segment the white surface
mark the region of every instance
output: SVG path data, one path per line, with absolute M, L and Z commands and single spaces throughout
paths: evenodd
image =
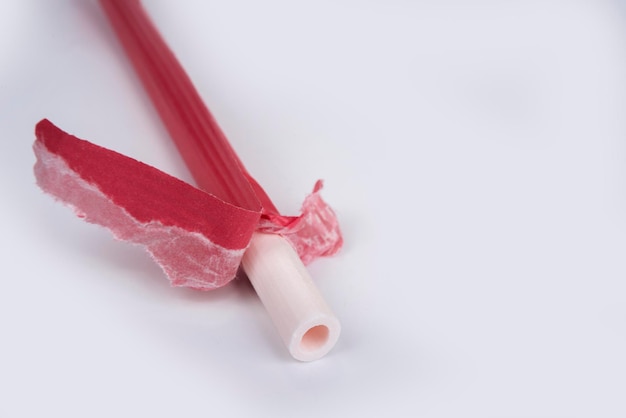
M 565 417 L 622 417 L 626 415 L 626 262 L 626 22 L 620 4 L 602 0 L 460 1 L 341 0 L 310 2 L 236 0 L 227 2 L 146 0 L 146 4 L 245 162 L 283 210 L 293 212 L 318 177 L 326 178 L 325 196 L 338 212 L 347 241 L 341 256 L 313 263 L 310 272 L 342 322 L 342 337 L 331 354 L 320 361 L 304 364 L 290 359 L 250 286 L 242 281 L 210 294 L 170 288 L 159 270 L 141 250 L 112 240 L 108 232 L 86 224 L 34 187 L 32 145 L 34 124 L 43 116 L 79 136 L 140 159 L 184 179 L 190 179 L 97 8 L 90 1 L 13 1 L 0 4 L 0 175 L 3 283 L 0 299 L 0 417 L 220 416 L 276 416 Z

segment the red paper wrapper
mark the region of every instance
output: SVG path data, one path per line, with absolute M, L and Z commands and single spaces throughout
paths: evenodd
M 143 245 L 163 269 L 173 285 L 209 290 L 222 286 L 234 278 L 254 231 L 270 232 L 282 235 L 291 242 L 303 261 L 309 262 L 318 256 L 334 254 L 341 246 L 341 237 L 335 215 L 319 196 L 320 182 L 304 202 L 302 215 L 298 217 L 276 217 L 272 220 L 261 220 L 261 209 L 252 210 L 234 205 L 192 186 L 141 162 L 67 134 L 46 119 L 37 124 L 34 151 L 37 158 L 35 173 L 38 185 L 45 191 L 71 206 L 82 219 L 109 228 L 116 238 Z

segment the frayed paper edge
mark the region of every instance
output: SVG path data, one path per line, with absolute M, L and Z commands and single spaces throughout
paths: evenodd
M 188 287 L 200 290 L 211 290 L 225 285 L 235 277 L 245 249 L 232 250 L 217 245 L 202 234 L 173 226 L 166 226 L 157 221 L 143 223 L 134 218 L 123 208 L 114 204 L 97 186 L 86 181 L 70 168 L 62 158 L 48 151 L 43 144 L 36 142 L 33 147 L 37 160 L 34 171 L 39 187 L 47 193 L 71 207 L 79 217 L 91 223 L 100 225 L 110 230 L 115 238 L 143 246 L 163 270 L 173 286 Z

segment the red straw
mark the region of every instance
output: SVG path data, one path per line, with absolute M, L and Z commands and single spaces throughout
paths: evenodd
M 118 238 L 144 245 L 162 267 L 174 285 L 209 290 L 228 283 L 242 265 L 292 355 L 299 360 L 313 360 L 326 354 L 336 342 L 340 331 L 340 324 L 315 287 L 303 264 L 317 257 L 335 254 L 343 243 L 335 213 L 320 197 L 321 181 L 317 182 L 312 193 L 304 201 L 301 215 L 294 217 L 281 216 L 266 193 L 247 172 L 182 68 L 153 25 L 137 0 L 100 0 L 114 28 L 172 138 L 177 146 L 201 191 L 145 164 L 69 135 L 45 119 L 37 125 L 34 149 L 37 156 L 35 173 L 39 187 L 72 206 L 86 221 L 106 226 Z
M 178 148 L 199 187 L 230 203 L 253 210 L 258 209 L 260 201 L 264 213 L 271 216 L 278 215 L 278 211 L 265 192 L 247 172 L 212 115 L 203 102 L 187 75 L 150 20 L 138 0 L 100 0 L 102 5 L 108 16 L 119 38 L 171 136 Z
M 301 217 L 282 217 L 264 191 L 246 171 L 180 65 L 162 39 L 137 0 L 100 0 L 158 111 L 200 187 L 236 205 L 254 209 L 255 195 L 261 205 L 263 218 L 256 231 L 271 233 L 254 235 L 243 258 L 242 265 L 290 352 L 295 358 L 306 361 L 320 358 L 333 347 L 339 336 L 340 324 L 315 287 L 302 262 L 307 263 L 318 256 L 335 254 L 343 244 L 335 213 L 324 203 L 319 194 L 322 184 L 318 181 L 313 192 L 304 202 Z

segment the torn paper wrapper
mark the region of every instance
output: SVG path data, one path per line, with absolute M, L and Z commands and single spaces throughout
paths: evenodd
M 320 197 L 321 182 L 317 183 L 312 194 L 305 199 L 300 217 L 288 217 L 264 210 L 260 202 L 250 208 L 237 206 L 196 188 L 148 165 L 67 134 L 46 119 L 37 124 L 34 151 L 36 155 L 35 174 L 38 184 L 43 190 L 72 207 L 86 221 L 106 227 L 119 239 L 144 246 L 164 271 L 174 286 L 183 286 L 201 290 L 210 290 L 224 285 L 234 278 L 254 231 L 283 235 L 292 245 L 306 264 L 317 257 L 336 254 L 343 243 L 335 213 Z

